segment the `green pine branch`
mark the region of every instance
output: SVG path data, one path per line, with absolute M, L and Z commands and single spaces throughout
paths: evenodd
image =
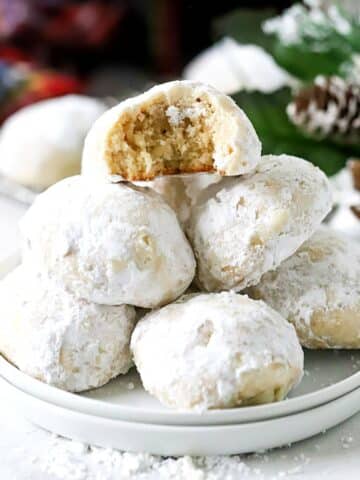
M 353 55 L 360 52 L 360 19 L 338 8 L 338 12 L 341 17 L 350 26 L 349 31 L 341 33 L 329 15 L 324 13 L 323 22 L 315 21 L 309 10 L 302 6 L 298 6 L 301 12 L 297 20 L 298 36 L 297 41 L 285 42 L 281 37 L 281 31 L 272 33 L 265 33 L 263 28 L 266 21 L 275 15 L 273 10 L 256 11 L 252 10 L 240 9 L 230 13 L 216 21 L 214 27 L 216 36 L 229 36 L 244 44 L 252 43 L 261 46 L 272 55 L 277 63 L 292 75 L 304 81 L 310 81 L 320 74 L 327 75 L 344 75 L 344 65 L 351 64 Z
M 263 154 L 280 154 L 284 153 L 299 156 L 308 160 L 322 169 L 327 175 L 332 175 L 339 171 L 345 164 L 347 159 L 351 156 L 360 156 L 360 146 L 352 146 L 337 144 L 327 139 L 319 140 L 307 137 L 290 122 L 286 113 L 286 107 L 291 100 L 291 91 L 287 87 L 274 93 L 268 94 L 257 92 L 240 92 L 234 95 L 233 97 L 237 104 L 245 111 L 255 128 L 263 145 Z

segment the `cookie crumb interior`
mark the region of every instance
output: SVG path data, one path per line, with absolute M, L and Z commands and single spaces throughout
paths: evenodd
M 111 174 L 120 175 L 127 180 L 150 180 L 157 176 L 183 173 L 206 172 L 215 171 L 213 166 L 215 109 L 207 98 L 180 98 L 172 103 L 163 95 L 132 111 L 124 113 L 110 132 L 107 139 L 107 161 Z

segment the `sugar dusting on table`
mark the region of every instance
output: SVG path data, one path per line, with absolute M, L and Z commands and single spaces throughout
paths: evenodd
M 167 458 L 144 453 L 130 453 L 112 449 L 91 446 L 75 441 L 65 439 L 52 434 L 51 446 L 43 455 L 33 456 L 28 459 L 31 464 L 43 473 L 55 480 L 124 480 L 128 479 L 139 480 L 159 480 L 163 479 L 186 480 L 241 480 L 246 479 L 263 480 L 269 478 L 262 470 L 261 465 L 269 463 L 270 457 L 265 450 L 249 455 L 194 457 L 187 456 L 176 458 Z M 274 480 L 278 480 L 302 474 L 305 468 L 310 462 L 310 458 L 301 453 L 297 455 L 284 454 L 289 460 L 289 469 L 278 471 L 270 477 Z M 351 443 L 350 437 L 342 440 L 343 449 Z M 256 460 L 256 467 L 251 466 L 252 460 Z
M 52 446 L 44 456 L 30 458 L 31 463 L 36 465 L 43 472 L 55 479 L 78 480 L 142 479 L 211 480 L 228 480 L 248 478 L 256 478 L 260 480 L 263 478 L 259 469 L 250 469 L 239 456 L 227 457 L 216 456 L 212 457 L 194 457 L 166 458 L 145 453 L 129 453 L 107 448 L 94 447 L 59 437 L 53 436 Z

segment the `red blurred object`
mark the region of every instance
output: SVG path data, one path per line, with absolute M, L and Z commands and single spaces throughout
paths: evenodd
M 125 4 L 118 2 L 95 0 L 89 0 L 85 2 L 78 2 L 66 0 L 47 1 L 33 0 L 0 0 L 0 36 L 3 40 L 31 38 L 36 43 L 41 41 L 50 42 L 57 45 L 78 47 L 98 47 L 105 43 L 113 33 L 127 11 Z
M 115 30 L 119 22 L 125 13 L 125 8 L 96 1 L 92 1 L 81 5 L 73 5 L 65 6 L 54 18 L 50 19 L 44 27 L 43 34 L 45 38 L 55 43 L 91 47 L 95 47 L 103 44 L 111 35 Z
M 30 74 L 29 81 L 27 85 L 27 90 L 23 96 L 23 99 L 28 98 L 37 98 L 38 100 L 48 98 L 64 95 L 70 93 L 79 93 L 83 91 L 85 86 L 85 83 L 70 75 L 44 70 L 39 70 Z
M 72 93 L 81 93 L 84 89 L 84 83 L 75 78 L 65 74 L 60 74 L 55 72 L 38 70 L 40 71 L 35 71 L 29 72 L 29 76 L 23 87 L 11 100 L 0 113 L 0 121 L 4 120 L 8 115 L 25 106 L 38 101 Z
M 1 45 L 0 43 L 0 60 L 4 60 L 8 62 L 9 63 L 18 62 L 22 62 L 31 63 L 31 57 L 25 52 L 17 48 L 7 45 Z
M 12 48 L 0 48 L 0 123 L 17 110 L 32 103 L 42 100 L 72 93 L 79 93 L 83 92 L 86 86 L 85 82 L 78 78 L 72 75 L 58 72 L 53 70 L 37 67 L 32 63 L 28 61 L 26 56 L 22 55 L 22 52 Z
M 137 10 L 130 0 L 0 0 L 0 121 L 21 107 L 40 100 L 70 93 L 82 93 L 87 85 L 82 79 L 86 77 L 90 79 L 96 70 L 112 62 L 116 63 L 121 59 L 128 58 L 132 62 L 137 41 L 140 37 L 134 25 Z M 147 42 L 142 41 L 137 54 L 142 56 Z

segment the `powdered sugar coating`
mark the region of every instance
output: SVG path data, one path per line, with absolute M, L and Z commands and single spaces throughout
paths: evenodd
M 76 176 L 58 183 L 39 196 L 23 218 L 20 225 L 24 241 L 24 255 L 50 279 L 79 297 L 98 303 L 112 305 L 125 303 L 146 308 L 152 308 L 174 300 L 186 290 L 194 277 L 195 263 L 192 251 L 180 227 L 175 214 L 162 198 L 153 191 L 128 184 L 107 184 L 84 177 Z
M 323 226 L 289 258 L 280 265 L 276 271 L 265 274 L 258 285 L 250 289 L 250 293 L 257 298 L 261 298 L 293 323 L 303 345 L 312 348 L 360 348 L 360 245 L 342 234 Z
M 214 170 L 222 175 L 238 175 L 253 171 L 260 159 L 261 151 L 261 144 L 252 124 L 246 115 L 236 104 L 232 99 L 210 86 L 202 83 L 185 80 L 162 83 L 140 95 L 126 100 L 106 112 L 96 121 L 86 137 L 83 154 L 82 169 L 83 174 L 111 179 L 112 173 L 106 161 L 107 139 L 109 133 L 123 115 L 137 115 L 144 106 L 156 101 L 161 98 L 165 98 L 170 103 L 166 113 L 172 125 L 177 125 L 184 117 L 194 118 L 202 114 L 202 105 L 181 111 L 173 105 L 177 100 L 188 98 L 194 103 L 196 97 L 205 97 L 210 101 L 219 119 L 218 124 L 220 129 L 215 134 Z
M 331 208 L 332 204 L 329 183 L 324 173 L 305 160 L 287 155 L 274 156 L 270 155 L 263 157 L 255 173 L 240 179 L 225 179 L 205 190 L 192 210 L 187 226 L 187 233 L 198 261 L 197 283 L 207 291 L 217 291 L 233 289 L 239 291 L 250 285 L 256 284 L 264 273 L 274 269 L 285 259 L 294 253 L 299 246 L 314 232 Z
M 132 307 L 123 305 L 114 307 L 97 305 L 77 298 L 44 282 L 39 275 L 22 265 L 7 276 L 0 284 L 0 351 L 8 359 L 26 373 L 44 382 L 69 391 L 81 391 L 101 386 L 117 375 L 127 372 L 132 365 L 132 359 L 129 347 L 130 337 L 135 324 L 135 312 Z
M 189 218 L 191 209 L 197 200 L 202 191 L 210 185 L 219 182 L 222 178 L 219 174 L 199 173 L 197 174 L 164 176 L 158 177 L 151 181 L 143 182 L 137 182 L 138 184 L 147 186 L 160 194 L 176 213 L 181 224 L 185 224 Z
M 163 403 L 178 408 L 197 408 L 201 409 L 229 407 L 249 403 L 262 403 L 282 399 L 292 386 L 301 379 L 303 366 L 303 354 L 293 327 L 263 302 L 251 300 L 246 296 L 228 292 L 216 294 L 197 294 L 184 296 L 180 301 L 148 314 L 137 325 L 131 338 L 131 349 L 145 389 L 158 398 Z
M 2 174 L 23 185 L 41 190 L 66 177 L 80 172 L 82 150 L 85 137 L 92 124 L 106 109 L 106 105 L 102 102 L 93 98 L 79 95 L 68 95 L 61 97 L 42 101 L 23 108 L 9 117 L 3 126 L 0 141 L 0 170 Z

